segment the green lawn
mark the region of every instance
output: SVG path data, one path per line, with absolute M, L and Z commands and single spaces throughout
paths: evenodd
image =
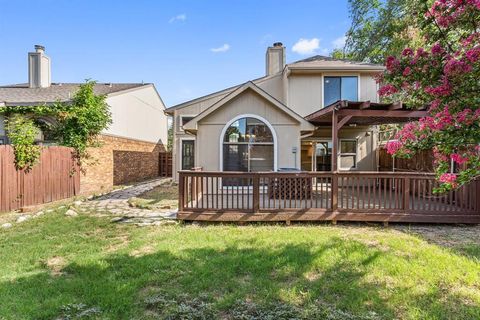
M 109 223 L 109 219 L 90 216 L 66 217 L 60 210 L 0 232 L 0 319 L 207 319 L 480 319 L 480 243 L 452 244 L 448 249 L 400 229 L 349 225 L 330 226 L 326 225 L 250 225 L 246 226 L 218 225 L 199 226 L 190 224 L 174 226 L 138 228 L 134 226 Z

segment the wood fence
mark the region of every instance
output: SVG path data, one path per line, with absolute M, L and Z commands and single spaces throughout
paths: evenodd
M 356 221 L 378 221 L 448 223 L 480 223 L 480 181 L 476 181 L 457 190 L 439 195 L 433 192 L 438 184 L 433 174 L 422 173 L 372 172 L 316 172 L 294 173 L 264 172 L 266 173 L 179 171 L 179 219 L 190 220 L 233 221 L 347 220 Z
M 379 148 L 379 170 L 382 171 L 410 172 L 434 172 L 434 159 L 432 150 L 423 150 L 417 153 L 408 159 L 404 158 L 394 158 L 389 154 L 385 148 Z
M 172 177 L 172 161 L 173 157 L 171 152 L 160 152 L 159 157 L 159 176 L 164 177 Z
M 13 148 L 7 144 L 0 146 L 0 212 L 6 212 L 18 209 L 23 207 L 45 203 L 71 197 L 79 194 L 80 188 L 80 175 L 79 168 L 76 161 L 72 157 L 72 149 L 64 147 L 48 147 L 42 148 L 39 163 L 26 173 L 24 170 L 17 170 L 15 166 Z

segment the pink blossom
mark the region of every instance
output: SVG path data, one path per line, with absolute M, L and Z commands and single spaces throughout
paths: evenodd
M 451 59 L 445 64 L 444 69 L 444 73 L 448 76 L 463 75 L 461 74 L 467 73 L 472 71 L 472 65 L 468 64 L 463 61 L 454 59 Z
M 398 67 L 400 63 L 397 58 L 393 56 L 388 56 L 390 57 L 387 57 L 385 65 L 388 71 L 391 72 L 395 72 Z
M 431 49 L 432 54 L 434 54 L 434 55 L 443 53 L 444 51 L 442 47 L 439 43 L 436 43 Z
M 462 164 L 468 161 L 468 158 L 456 153 L 452 154 L 451 153 L 450 157 L 452 160 L 458 164 Z
M 411 74 L 411 69 L 410 67 L 406 67 L 403 72 L 403 76 L 407 76 Z
M 386 143 L 386 148 L 388 153 L 392 155 L 394 154 L 403 147 L 403 145 L 400 141 L 396 140 L 391 140 Z
M 444 173 L 439 177 L 439 181 L 443 183 L 455 184 L 457 177 L 455 174 L 451 173 Z
M 468 60 L 472 63 L 473 63 L 477 62 L 480 58 L 480 47 L 476 47 L 476 48 L 471 49 L 466 52 L 465 55 Z
M 413 49 L 409 48 L 405 48 L 402 52 L 402 55 L 405 56 L 413 56 L 414 52 L 413 53 Z
M 382 86 L 378 91 L 379 95 L 382 96 L 386 96 L 391 95 L 397 92 L 398 91 L 393 85 L 389 84 Z
M 447 96 L 451 94 L 451 86 L 447 78 L 445 77 L 443 77 L 442 82 L 442 84 L 436 87 L 427 87 L 425 88 L 425 92 L 431 95 L 438 96 Z

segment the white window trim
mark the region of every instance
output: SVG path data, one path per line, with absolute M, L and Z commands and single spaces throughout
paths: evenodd
M 321 78 L 321 84 L 322 88 L 321 93 L 321 106 L 322 110 L 325 106 L 324 101 L 324 91 L 325 93 L 324 78 L 327 77 L 357 77 L 357 91 L 358 89 L 357 96 L 357 100 L 360 101 L 361 91 L 361 84 L 360 86 L 361 80 L 361 73 L 322 73 Z
M 197 116 L 196 115 L 186 114 L 182 114 L 184 115 L 179 115 L 180 120 L 178 126 L 178 130 L 181 132 L 185 132 L 183 128 L 182 122 L 183 124 L 183 118 L 185 117 L 189 117 L 193 118 Z
M 194 166 L 195 168 L 197 159 L 196 154 L 197 150 L 195 140 L 195 138 L 180 138 L 180 151 L 179 155 L 180 159 L 180 170 L 183 170 L 183 141 L 194 141 Z
M 228 122 L 227 123 L 222 130 L 219 141 L 219 171 L 223 171 L 223 140 L 227 130 L 234 122 L 240 119 L 249 117 L 254 118 L 263 122 L 271 130 L 273 138 L 274 156 L 274 171 L 278 171 L 277 164 L 277 135 L 275 130 L 271 124 L 264 118 L 260 116 L 253 114 L 242 114 L 235 117 Z
M 337 160 L 338 166 L 340 170 L 353 170 L 357 169 L 358 159 L 358 139 L 339 139 L 338 151 Z M 344 155 L 354 155 L 355 157 L 355 163 L 353 167 L 349 168 L 347 168 L 341 167 L 341 156 Z M 351 141 L 355 142 L 355 147 L 356 145 L 355 152 L 356 150 L 355 154 L 353 153 L 342 153 L 341 150 L 341 143 L 344 141 Z

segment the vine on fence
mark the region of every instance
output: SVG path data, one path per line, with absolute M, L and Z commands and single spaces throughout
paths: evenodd
M 104 95 L 95 95 L 94 88 L 96 82 L 87 80 L 85 84 L 81 85 L 71 101 L 65 102 L 57 102 L 52 105 L 26 106 L 8 106 L 0 107 L 0 113 L 7 117 L 7 134 L 13 145 L 17 169 L 30 169 L 38 160 L 40 149 L 35 143 L 35 138 L 38 134 L 39 130 L 35 123 L 36 119 L 47 117 L 53 119 L 54 125 L 50 126 L 51 135 L 59 145 L 70 147 L 74 149 L 74 155 L 80 164 L 89 157 L 88 148 L 99 146 L 97 136 L 111 124 L 111 114 Z

